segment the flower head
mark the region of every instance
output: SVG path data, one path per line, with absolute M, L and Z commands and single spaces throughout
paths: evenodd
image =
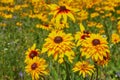
M 94 65 L 90 65 L 89 63 L 84 61 L 82 62 L 80 62 L 80 61 L 76 63 L 73 69 L 74 73 L 75 72 L 79 71 L 79 75 L 81 75 L 82 74 L 85 79 L 86 74 L 87 75 L 92 75 L 92 74 L 94 71 Z
M 53 15 L 53 21 L 57 22 L 58 24 L 63 17 L 63 20 L 62 20 L 65 24 L 67 22 L 67 18 L 68 16 L 71 20 L 72 19 L 73 22 L 75 22 L 75 17 L 74 19 L 73 13 L 78 11 L 78 9 L 74 9 L 65 4 L 62 5 L 53 4 L 49 5 L 51 12 L 49 13 Z
M 47 52 L 48 52 L 48 56 L 53 55 L 55 61 L 56 60 L 57 60 L 59 56 L 59 60 L 61 64 L 63 62 L 63 58 L 65 54 L 68 58 L 70 62 L 72 58 L 73 60 L 74 52 L 73 53 L 72 49 L 74 45 L 73 41 L 72 43 L 73 37 L 72 38 L 71 34 L 66 34 L 62 31 L 58 30 L 60 31 L 55 30 L 53 31 L 49 34 L 47 39 L 44 40 L 46 41 L 44 45 L 43 44 L 42 53 Z
M 39 53 L 39 49 L 36 49 L 36 44 L 33 44 L 33 46 L 27 50 L 25 54 L 26 54 L 26 57 L 25 62 L 28 63 L 30 59 L 34 59 L 32 58 L 39 56 L 40 52 Z
M 96 61 L 101 60 L 103 60 L 103 57 L 108 55 L 105 54 L 108 53 L 109 53 L 108 45 L 106 44 L 108 44 L 106 40 L 107 39 L 103 37 L 99 34 L 91 34 L 89 38 L 87 38 L 83 41 L 81 45 L 82 45 L 81 49 L 79 50 L 82 52 L 82 56 L 86 56 L 86 58 L 90 58 L 90 57 L 94 60 Z
M 43 24 L 38 24 L 37 23 L 36 28 L 41 28 L 45 30 L 51 30 L 52 29 L 52 25 L 47 23 Z
M 117 33 L 113 33 L 112 36 L 112 43 L 115 44 L 120 42 L 120 37 Z
M 32 78 L 32 80 L 39 80 L 39 76 L 47 75 L 48 74 L 48 70 L 46 69 L 48 65 L 47 65 L 45 60 L 43 58 L 35 57 L 32 61 L 31 59 L 29 64 L 27 64 L 26 68 L 25 66 L 25 71 L 30 74 L 31 74 Z
M 107 65 L 110 59 L 110 54 L 108 53 L 105 54 L 108 56 L 103 56 L 103 60 L 98 60 L 97 63 L 99 65 L 103 66 L 103 67 Z

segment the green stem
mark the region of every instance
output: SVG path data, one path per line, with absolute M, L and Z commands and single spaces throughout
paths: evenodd
M 98 80 L 98 66 L 96 64 L 96 80 Z
M 91 78 L 90 80 L 93 80 L 93 72 Z
M 70 80 L 69 66 L 68 64 L 65 60 L 66 72 L 66 80 Z

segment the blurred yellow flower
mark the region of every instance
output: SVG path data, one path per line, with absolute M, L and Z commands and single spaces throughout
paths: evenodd
M 60 31 L 60 29 L 69 28 L 69 27 L 68 23 L 65 23 L 61 21 L 60 23 L 53 23 L 55 29 L 59 29 Z
M 90 17 L 91 15 L 91 18 L 94 18 L 100 15 L 99 14 L 98 12 L 93 12 L 95 13 L 91 13 Z
M 36 57 L 35 56 L 33 60 L 30 60 L 30 63 L 26 65 L 28 66 L 25 67 L 25 71 L 32 76 L 32 80 L 39 80 L 40 76 L 48 75 L 48 73 L 47 66 L 48 66 L 46 62 L 43 58 Z
M 94 69 L 94 65 L 90 65 L 89 62 L 84 61 L 80 62 L 80 61 L 75 64 L 73 70 L 72 68 L 73 72 L 78 72 L 79 70 L 79 75 L 82 75 L 85 79 L 86 75 L 90 75 L 91 76 L 93 72 L 94 74 L 95 67 Z
M 51 30 L 52 29 L 52 25 L 48 23 L 44 23 L 42 24 L 36 24 L 36 28 L 41 28 L 47 30 Z
M 120 38 L 119 34 L 115 33 L 114 32 L 111 36 L 112 39 L 111 40 L 113 44 L 119 43 L 120 42 Z
M 69 61 L 72 62 L 72 60 L 74 57 L 74 52 L 72 50 L 73 46 L 74 48 L 74 43 L 72 42 L 73 38 L 71 35 L 72 34 L 67 34 L 60 30 L 56 31 L 58 30 L 54 30 L 47 36 L 49 37 L 45 39 L 45 44 L 43 45 L 42 52 L 43 53 L 47 52 L 48 54 L 48 56 L 53 55 L 55 61 L 56 60 L 58 59 L 58 62 L 62 63 L 63 61 L 64 56 L 67 56 Z
M 14 0 L 0 0 L 1 3 L 14 3 Z

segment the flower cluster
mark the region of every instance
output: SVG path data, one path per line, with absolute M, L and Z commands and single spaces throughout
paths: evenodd
M 38 42 L 28 49 L 25 53 L 25 71 L 32 76 L 32 80 L 38 80 L 45 75 L 51 75 L 53 70 L 55 74 L 56 73 L 53 69 L 54 69 L 56 63 L 57 64 L 61 65 L 62 67 L 66 66 L 66 69 L 70 68 L 71 73 L 69 70 L 64 70 L 68 73 L 75 74 L 74 72 L 79 72 L 79 76 L 82 75 L 84 79 L 85 78 L 89 78 L 89 77 L 94 75 L 94 73 L 98 71 L 97 70 L 99 66 L 104 68 L 108 63 L 110 59 L 111 52 L 110 47 L 120 43 L 120 17 L 119 17 L 115 15 L 120 15 L 120 9 L 119 11 L 120 4 L 120 0 L 66 0 L 23 0 L 23 2 L 19 2 L 17 3 L 18 0 L 1 0 L 0 3 L 0 19 L 2 19 L 1 23 L 0 21 L 0 26 L 6 27 L 8 26 L 12 26 L 10 27 L 16 26 L 21 30 L 25 28 L 29 29 L 32 33 L 32 31 L 35 32 L 35 37 L 34 41 Z M 67 73 L 66 75 L 66 80 L 69 80 L 71 77 L 71 75 L 69 79 Z M 36 47 L 40 42 L 40 47 L 38 50 Z M 50 67 L 50 71 L 46 68 Z M 8 21 L 11 24 L 7 24 Z M 36 34 L 37 32 L 38 34 L 37 36 Z M 41 58 L 41 54 L 43 55 Z M 52 68 L 50 66 L 52 65 Z
M 41 76 L 46 75 L 48 74 L 47 66 L 48 68 L 48 66 L 45 59 L 41 58 L 39 58 L 40 51 L 37 49 L 36 48 L 36 44 L 33 44 L 33 46 L 27 50 L 25 54 L 26 54 L 25 63 L 27 64 L 25 68 L 25 71 L 31 75 L 32 76 L 32 80 L 39 80 L 39 76 L 43 77 Z

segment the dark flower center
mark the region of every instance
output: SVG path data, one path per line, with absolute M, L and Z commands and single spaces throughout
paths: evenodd
M 84 39 L 89 37 L 89 35 L 85 35 L 85 34 L 81 36 L 81 39 Z
M 103 59 L 106 60 L 108 58 L 104 56 L 103 55 Z
M 45 28 L 46 27 L 50 26 L 48 24 L 44 24 Z
M 61 43 L 63 41 L 62 37 L 58 36 L 57 35 L 54 39 L 54 42 L 57 43 Z
M 98 39 L 94 39 L 92 42 L 93 45 L 95 46 L 100 44 L 100 40 Z
M 60 6 L 60 11 L 64 11 L 67 10 L 65 6 Z
M 37 64 L 35 63 L 34 62 L 31 66 L 31 69 L 34 70 L 37 68 Z
M 89 31 L 84 30 L 83 33 L 88 34 L 89 34 Z
M 38 52 L 36 51 L 31 51 L 29 55 L 29 57 L 33 59 L 34 57 L 38 55 Z

